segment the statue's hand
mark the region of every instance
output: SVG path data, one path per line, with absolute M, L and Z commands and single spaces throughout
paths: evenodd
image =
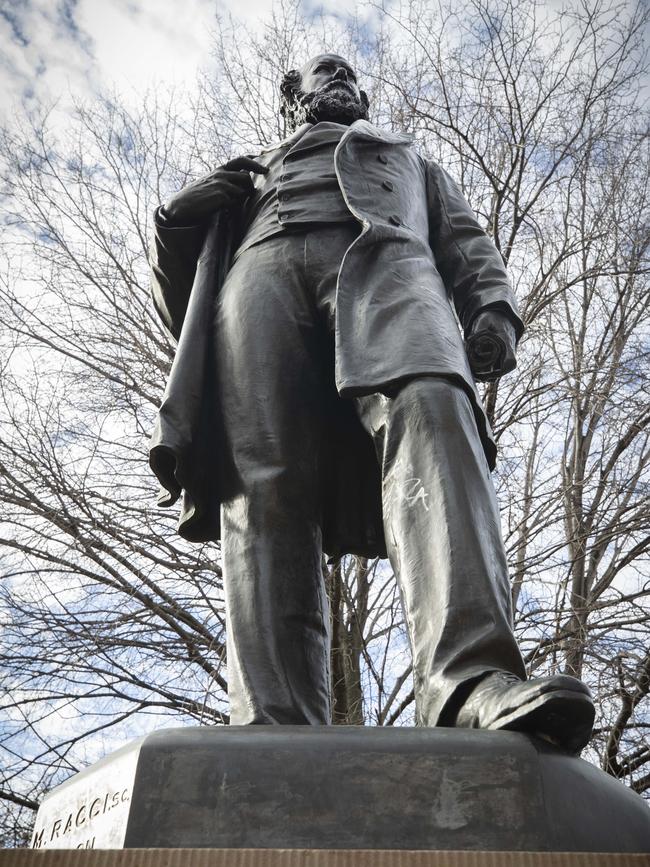
M 268 173 L 268 168 L 247 157 L 240 157 L 230 161 L 211 173 L 189 184 L 174 195 L 164 204 L 162 210 L 165 218 L 171 223 L 182 225 L 189 225 L 203 221 L 217 210 L 235 204 L 253 193 L 254 184 L 250 173 Z
M 516 345 L 516 332 L 514 326 L 506 314 L 496 309 L 488 309 L 478 314 L 471 325 L 470 333 L 466 340 L 466 349 L 472 371 L 477 381 L 493 381 L 514 369 L 516 365 L 515 349 Z

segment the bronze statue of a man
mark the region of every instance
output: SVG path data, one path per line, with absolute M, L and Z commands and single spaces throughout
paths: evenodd
M 348 61 L 334 54 L 320 54 L 282 82 L 283 111 L 293 134 L 256 155 L 238 158 L 181 190 L 156 211 L 152 258 L 154 302 L 178 347 L 152 443 L 151 464 L 164 488 L 163 506 L 184 495 L 179 533 L 191 540 L 221 539 L 227 614 L 227 665 L 233 724 L 328 724 L 330 720 L 328 613 L 321 563 L 322 552 L 389 556 L 399 584 L 411 647 L 418 724 L 534 731 L 575 752 L 583 747 L 590 735 L 594 712 L 588 689 L 579 680 L 561 675 L 528 681 L 512 629 L 511 597 L 497 504 L 490 476 L 497 450 L 473 380 L 495 378 L 515 367 L 514 348 L 523 328 L 502 259 L 451 178 L 437 165 L 416 153 L 409 138 L 377 128 L 367 121 L 368 102 Z

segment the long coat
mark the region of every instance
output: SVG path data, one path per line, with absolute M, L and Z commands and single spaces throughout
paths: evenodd
M 445 376 L 465 389 L 472 402 L 478 430 L 490 468 L 494 466 L 496 447 L 472 377 L 459 325 L 467 332 L 477 314 L 488 307 L 499 307 L 509 316 L 520 336 L 523 328 L 501 256 L 482 228 L 454 181 L 436 164 L 419 156 L 409 137 L 383 131 L 362 120 L 347 128 L 335 150 L 335 170 L 346 205 L 362 230 L 345 254 L 339 270 L 336 301 L 335 382 L 341 398 L 383 391 L 401 380 L 418 375 Z M 183 495 L 179 534 L 193 542 L 219 539 L 219 504 L 226 494 L 220 474 L 220 436 L 212 326 L 215 300 L 224 279 L 243 226 L 244 213 L 222 211 L 209 225 L 171 228 L 157 219 L 151 257 L 154 305 L 178 346 L 151 443 L 150 465 L 164 488 L 158 505 L 169 506 Z M 333 471 L 324 498 L 323 545 L 328 554 L 384 555 L 379 470 L 371 440 L 358 423 L 350 400 L 339 400 L 330 431 Z M 267 164 L 280 147 L 289 150 L 307 129 L 307 124 L 288 139 L 254 157 Z

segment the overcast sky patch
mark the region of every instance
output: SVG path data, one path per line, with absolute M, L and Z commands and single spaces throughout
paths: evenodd
M 91 96 L 101 89 L 115 89 L 127 98 L 139 95 L 155 84 L 188 84 L 194 81 L 197 71 L 209 61 L 212 38 L 216 25 L 214 0 L 183 0 L 183 4 L 169 0 L 58 0 L 2 0 L 0 11 L 0 85 L 2 95 L 0 110 L 5 117 L 26 102 L 62 100 Z

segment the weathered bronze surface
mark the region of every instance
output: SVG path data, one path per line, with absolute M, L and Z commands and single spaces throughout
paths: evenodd
M 328 618 L 320 554 L 388 555 L 400 586 L 412 649 L 418 723 L 425 726 L 452 725 L 537 731 L 574 752 L 584 746 L 592 728 L 593 708 L 587 688 L 573 678 L 559 677 L 525 683 L 524 666 L 512 632 L 510 592 L 497 503 L 489 474 L 497 451 L 474 381 L 495 379 L 515 367 L 515 344 L 524 329 L 500 254 L 480 226 L 456 184 L 441 167 L 417 153 L 409 137 L 380 129 L 367 122 L 368 102 L 350 65 L 338 55 L 319 55 L 283 80 L 284 115 L 293 131 L 287 139 L 251 157 L 238 158 L 179 191 L 156 212 L 152 262 L 154 304 L 179 345 L 152 442 L 151 465 L 164 488 L 161 506 L 183 498 L 179 532 L 190 541 L 221 538 L 227 606 L 228 676 L 232 724 L 329 724 Z
M 642 798 L 596 767 L 520 733 L 418 728 L 332 726 L 328 727 L 189 727 L 157 731 L 131 744 L 49 793 L 39 811 L 33 841 L 35 848 L 214 848 L 347 849 L 602 852 L 650 852 L 650 813 Z

